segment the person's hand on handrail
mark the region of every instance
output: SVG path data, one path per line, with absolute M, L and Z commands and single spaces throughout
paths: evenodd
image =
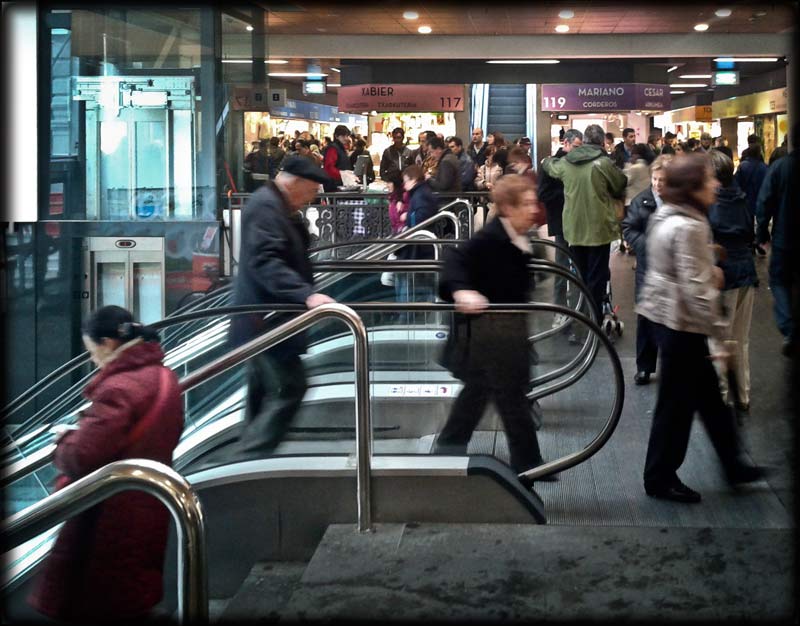
M 458 311 L 462 313 L 473 314 L 478 313 L 487 308 L 489 301 L 484 295 L 477 291 L 473 290 L 457 290 L 453 292 L 454 302 Z

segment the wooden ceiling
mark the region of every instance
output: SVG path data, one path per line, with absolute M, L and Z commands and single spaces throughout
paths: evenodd
M 507 4 L 488 1 L 478 3 L 422 3 L 416 2 L 350 3 L 346 4 L 306 2 L 293 3 L 263 2 L 258 4 L 268 10 L 267 32 L 271 34 L 328 34 L 379 35 L 416 34 L 419 26 L 431 26 L 432 35 L 515 35 L 555 33 L 555 27 L 560 24 L 569 25 L 569 32 L 564 35 L 649 33 L 680 34 L 694 33 L 694 24 L 705 23 L 709 25 L 708 33 L 780 33 L 789 31 L 794 25 L 794 2 L 721 2 L 717 3 L 655 2 L 536 2 Z M 414 20 L 403 19 L 404 11 L 414 11 L 420 16 Z M 714 11 L 725 8 L 732 10 L 729 17 L 718 17 Z M 559 18 L 559 11 L 570 10 L 575 14 L 570 19 Z

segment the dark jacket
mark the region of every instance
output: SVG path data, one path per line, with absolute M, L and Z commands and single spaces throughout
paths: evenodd
M 381 180 L 391 182 L 396 185 L 402 184 L 402 171 L 409 165 L 413 163 L 413 155 L 411 150 L 404 145 L 399 152 L 392 144 L 384 150 L 381 160 L 379 170 Z
M 473 143 L 470 143 L 466 151 L 468 155 L 473 161 L 476 165 L 476 168 L 481 166 L 485 164 L 486 158 L 486 150 L 488 145 L 485 141 L 481 146 L 479 150 L 476 151 Z
M 444 254 L 444 266 L 440 281 L 439 294 L 446 301 L 453 302 L 453 292 L 460 290 L 474 290 L 480 292 L 492 303 L 527 303 L 533 286 L 533 277 L 527 266 L 531 256 L 523 252 L 512 243 L 499 217 L 490 221 L 469 240 L 456 247 L 448 247 Z M 453 314 L 454 321 L 443 353 L 442 364 L 457 377 L 463 379 L 468 371 L 492 367 L 504 372 L 511 384 L 527 384 L 529 376 L 529 357 L 527 319 L 525 315 L 484 313 L 479 315 Z
M 746 157 L 741 161 L 734 177 L 735 180 L 740 189 L 746 194 L 747 202 L 754 215 L 756 211 L 756 205 L 759 192 L 767 172 L 767 166 L 761 158 Z
M 353 167 L 344 147 L 338 140 L 335 140 L 326 148 L 323 159 L 323 168 L 328 176 L 331 180 L 323 185 L 326 192 L 335 192 L 337 186 L 342 184 L 342 180 L 340 171 L 344 170 L 348 170 L 352 171 Z
M 461 185 L 460 164 L 458 159 L 452 152 L 446 151 L 443 155 L 438 164 L 435 175 L 428 180 L 429 184 L 434 191 L 441 192 L 457 192 L 461 191 Z M 445 199 L 446 203 L 452 199 Z
M 770 166 L 760 191 L 757 201 L 756 215 L 757 219 L 757 242 L 762 243 L 772 241 L 772 247 L 790 250 L 791 235 L 796 233 L 796 222 L 790 223 L 797 211 L 798 202 L 796 177 L 798 172 L 797 153 L 796 149 Z M 771 236 L 769 229 L 770 220 L 772 220 Z
M 615 146 L 613 151 L 611 155 L 610 155 L 615 164 L 619 169 L 623 169 L 625 164 L 630 161 L 630 153 L 626 150 L 624 142 L 620 142 Z
M 540 168 L 538 176 L 538 197 L 540 201 L 544 206 L 546 211 L 548 230 L 549 236 L 558 236 L 563 237 L 562 217 L 564 202 L 564 186 L 562 181 L 548 175 L 544 168 Z M 559 158 L 568 154 L 561 147 L 553 157 Z
M 732 186 L 719 189 L 716 203 L 710 207 L 708 216 L 715 242 L 724 246 L 727 259 L 718 263 L 723 271 L 725 280 L 724 290 L 759 284 L 752 252 L 754 215 L 747 203 L 745 195 L 734 182 Z
M 126 491 L 115 495 L 66 522 L 62 528 L 36 579 L 29 601 L 36 610 L 54 619 L 82 622 L 142 615 L 162 599 L 163 586 L 162 573 L 171 514 L 157 498 L 142 492 Z M 130 432 L 155 404 L 160 392 L 164 353 L 157 342 L 139 342 L 121 350 L 116 358 L 99 371 L 85 388 L 83 394 L 92 403 L 80 416 L 77 430 L 68 432 L 58 441 L 53 463 L 63 475 L 56 482 L 61 486 L 78 479 L 111 462 L 131 458 L 146 458 L 171 466 L 173 454 L 183 428 L 183 405 L 176 375 L 169 371 L 164 408 L 134 442 L 129 441 Z
M 457 157 L 459 165 L 459 169 L 461 185 L 461 190 L 464 191 L 474 190 L 474 182 L 477 174 L 477 170 L 474 161 L 467 155 L 466 151 L 463 150 Z
M 306 299 L 314 292 L 312 266 L 307 255 L 310 240 L 308 232 L 299 213 L 291 214 L 284 196 L 273 182 L 260 188 L 249 200 L 242 211 L 241 238 L 241 248 L 237 275 L 233 290 L 233 304 L 304 304 Z M 229 338 L 232 345 L 240 345 L 266 329 L 262 314 L 232 316 Z M 305 336 L 302 332 L 270 349 L 272 353 L 287 354 L 297 354 L 303 352 L 306 346 Z M 288 319 L 286 315 L 277 316 L 273 326 Z
M 426 180 L 416 185 L 409 193 L 409 201 L 406 225 L 411 228 L 435 215 L 438 207 L 438 202 Z M 411 245 L 400 249 L 395 253 L 398 259 L 429 259 L 434 258 L 434 251 L 433 246 Z
M 651 187 L 643 191 L 634 198 L 629 206 L 626 216 L 622 222 L 623 236 L 625 240 L 635 252 L 636 258 L 635 287 L 635 299 L 638 299 L 640 291 L 643 285 L 647 267 L 646 238 L 648 221 L 657 208 L 655 199 Z

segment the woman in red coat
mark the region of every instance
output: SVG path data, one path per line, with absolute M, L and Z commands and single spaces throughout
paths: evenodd
M 131 458 L 148 458 L 169 466 L 183 427 L 182 399 L 176 375 L 162 364 L 164 356 L 155 331 L 134 322 L 130 312 L 114 305 L 96 310 L 83 329 L 84 342 L 99 370 L 83 392 L 92 403 L 80 416 L 77 429 L 64 431 L 57 442 L 54 463 L 61 473 L 56 484 L 60 488 L 111 462 Z M 36 610 L 54 619 L 84 623 L 97 620 L 132 619 L 146 615 L 163 597 L 162 575 L 170 515 L 164 505 L 153 496 L 138 491 L 124 491 L 66 521 L 43 565 L 29 600 Z

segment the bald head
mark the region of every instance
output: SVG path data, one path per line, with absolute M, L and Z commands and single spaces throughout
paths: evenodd
M 481 128 L 474 128 L 472 132 L 472 144 L 479 145 L 483 143 L 483 132 Z

